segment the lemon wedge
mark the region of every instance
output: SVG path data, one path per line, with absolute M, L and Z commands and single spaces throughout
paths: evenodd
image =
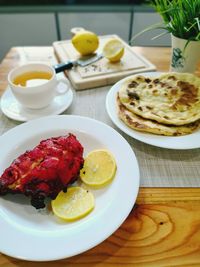
M 80 172 L 80 177 L 83 182 L 87 185 L 91 186 L 92 187 L 99 188 L 104 186 L 111 182 L 115 175 L 116 171 L 116 163 L 114 158 L 112 154 L 107 150 L 106 150 L 100 149 L 102 150 L 95 150 L 89 153 L 85 159 L 84 164 L 84 165 Z
M 74 35 L 74 36 L 71 41 L 74 47 L 80 54 L 84 56 L 89 55 L 95 52 L 99 45 L 99 40 L 98 36 L 94 33 L 89 31 L 81 31 Z
M 52 200 L 51 205 L 52 203 L 52 209 L 54 214 L 60 218 L 65 220 L 68 221 L 74 221 L 79 219 L 85 216 L 91 212 L 94 208 L 95 204 L 94 197 L 92 193 L 80 187 L 69 187 L 66 193 L 62 192 L 59 193 L 55 200 Z
M 124 46 L 120 40 L 116 39 L 111 39 L 104 45 L 103 49 L 103 53 L 104 57 L 106 57 L 109 61 L 114 63 L 120 61 L 120 60 L 124 54 Z

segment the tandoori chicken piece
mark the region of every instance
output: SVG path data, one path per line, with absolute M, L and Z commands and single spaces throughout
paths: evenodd
M 12 163 L 3 173 L 0 178 L 0 195 L 4 195 L 8 193 L 21 193 L 31 198 L 31 204 L 36 208 L 44 208 L 45 204 L 44 202 L 46 197 L 53 199 L 55 199 L 57 195 L 61 190 L 66 191 L 68 185 L 74 182 L 78 177 L 84 161 L 83 156 L 83 147 L 74 135 L 70 134 L 67 136 L 54 137 L 42 141 L 33 149 L 24 153 L 17 158 Z

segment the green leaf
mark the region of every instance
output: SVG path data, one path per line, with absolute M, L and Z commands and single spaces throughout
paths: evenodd
M 163 20 L 165 27 L 164 27 L 167 31 L 180 38 L 191 40 L 200 40 L 200 0 L 151 0 L 150 3 L 154 8 L 157 13 L 159 13 Z M 131 40 L 132 41 L 143 33 L 150 30 L 160 27 L 160 25 L 154 25 L 147 28 L 141 32 L 135 35 Z

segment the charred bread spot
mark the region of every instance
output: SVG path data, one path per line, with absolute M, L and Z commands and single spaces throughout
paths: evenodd
M 170 80 L 172 80 L 176 81 L 176 77 L 174 76 L 169 76 L 168 79 Z
M 125 115 L 125 117 L 126 121 L 130 124 L 128 125 L 132 125 L 133 128 L 138 129 L 146 129 L 147 128 L 146 125 L 145 125 L 142 123 L 136 122 L 138 121 L 133 121 L 131 117 L 129 115 Z
M 153 92 L 153 95 L 158 95 L 158 91 L 159 90 L 155 89 L 151 92 Z
M 130 116 L 126 114 L 125 117 L 129 124 L 132 124 L 132 120 Z
M 157 84 L 161 81 L 159 79 L 155 79 L 154 81 L 153 79 L 153 83 Z
M 143 76 L 139 76 L 135 79 L 140 82 L 143 81 L 144 81 L 144 77 Z
M 157 113 L 153 112 L 152 113 L 152 114 L 158 117 L 160 117 Z
M 145 80 L 146 83 L 150 83 L 151 81 L 151 79 L 147 78 Z
M 181 95 L 178 100 L 174 103 L 173 108 L 174 109 L 178 109 L 176 108 L 180 105 L 183 106 L 190 106 L 198 101 L 198 88 L 191 84 L 187 82 L 182 81 L 178 81 L 177 85 L 180 89 L 182 94 Z
M 166 89 L 167 85 L 167 84 L 163 82 L 160 82 L 160 86 L 163 88 L 164 86 Z
M 149 106 L 146 106 L 147 109 L 152 110 L 153 108 Z
M 178 90 L 177 88 L 176 88 L 172 88 L 171 90 L 171 94 L 175 96 L 176 94 L 177 96 Z
M 132 82 L 128 84 L 129 89 L 130 88 L 134 88 L 138 86 L 138 83 L 134 81 L 132 81 Z
M 139 95 L 135 92 L 132 92 L 128 91 L 128 97 L 131 99 L 139 100 L 140 99 Z

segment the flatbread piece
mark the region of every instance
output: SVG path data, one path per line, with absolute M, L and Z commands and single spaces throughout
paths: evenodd
M 128 110 L 120 101 L 119 97 L 117 97 L 118 116 L 127 126 L 133 129 L 138 131 L 151 133 L 160 135 L 171 136 L 177 136 L 189 134 L 193 132 L 200 127 L 200 120 L 196 121 L 196 122 L 181 126 L 175 126 L 165 125 L 152 120 L 146 119 Z
M 200 119 L 200 78 L 192 74 L 184 73 L 167 73 L 155 78 L 139 75 L 135 75 L 123 83 L 119 91 L 120 102 L 130 111 L 144 118 L 154 120 L 160 123 L 174 125 L 183 125 L 194 122 Z

